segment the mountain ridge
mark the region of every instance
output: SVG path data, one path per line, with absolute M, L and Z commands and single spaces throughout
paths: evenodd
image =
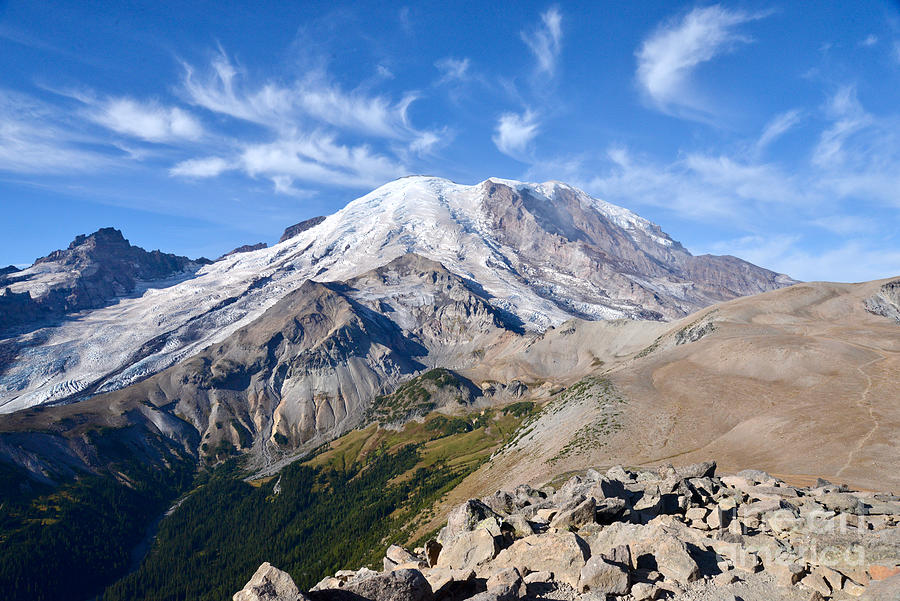
M 794 280 L 735 259 L 693 257 L 655 225 L 628 210 L 606 203 L 562 183 L 530 184 L 494 178 L 470 187 L 430 177 L 411 177 L 386 184 L 309 227 L 273 247 L 228 256 L 163 289 L 149 289 L 137 298 L 121 298 L 111 307 L 97 309 L 52 328 L 4 341 L 7 368 L 0 376 L 0 412 L 39 404 L 68 402 L 133 384 L 223 339 L 261 315 L 279 299 L 306 280 L 346 281 L 409 253 L 421 254 L 481 288 L 484 297 L 497 309 L 520 320 L 524 328 L 538 331 L 576 316 L 589 319 L 639 318 L 662 319 L 684 315 L 713 302 L 783 286 Z

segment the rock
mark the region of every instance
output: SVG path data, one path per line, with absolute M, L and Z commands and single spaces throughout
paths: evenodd
M 496 557 L 498 549 L 495 537 L 485 529 L 463 532 L 442 548 L 437 561 L 436 566 L 440 568 L 457 569 L 470 569 L 487 562 Z
M 715 586 L 720 587 L 729 585 L 738 582 L 739 580 L 736 574 L 732 571 L 727 571 L 720 574 L 716 575 L 713 579 Z
M 795 563 L 774 562 L 766 565 L 766 571 L 774 576 L 777 585 L 784 587 L 790 587 L 800 581 L 803 576 L 805 571 L 803 567 Z
M 677 477 L 681 479 L 700 478 L 710 478 L 715 475 L 716 465 L 716 461 L 707 461 L 703 462 L 675 468 L 675 473 Z
M 516 499 L 511 493 L 504 491 L 499 491 L 488 497 L 482 498 L 482 502 L 493 511 L 500 515 L 508 515 L 514 513 L 518 508 Z
M 689 553 L 685 543 L 672 535 L 665 535 L 654 547 L 653 555 L 656 561 L 658 571 L 664 575 L 667 579 L 671 579 L 681 584 L 685 584 L 697 579 L 699 575 L 699 567 Z
M 431 539 L 425 543 L 424 551 L 426 560 L 430 568 L 436 566 L 438 558 L 442 548 L 442 545 L 435 540 Z
M 818 496 L 816 500 L 826 508 L 826 509 L 843 513 L 848 513 L 858 515 L 867 515 L 867 510 L 865 504 L 856 496 L 850 493 L 829 493 Z
M 629 545 L 619 545 L 602 554 L 602 556 L 610 562 L 621 566 L 627 570 L 632 566 L 632 558 Z
M 395 564 L 400 564 L 404 563 L 421 561 L 421 558 L 415 556 L 405 549 L 397 545 L 391 545 L 387 550 L 384 556 Z
M 341 590 L 358 595 L 372 601 L 429 601 L 432 596 L 432 587 L 421 571 L 414 569 L 401 569 L 395 571 L 379 574 L 356 580 L 349 581 Z M 329 591 L 322 591 L 319 593 L 326 593 Z
M 488 518 L 495 518 L 499 524 L 500 516 L 478 499 L 470 499 L 455 509 L 449 514 L 447 524 L 440 532 L 437 541 L 445 546 L 462 533 L 474 530 L 478 524 Z
M 607 522 L 615 519 L 625 511 L 626 505 L 625 501 L 623 499 L 612 497 L 614 498 L 605 498 L 595 506 L 596 519 L 601 522 Z
M 523 538 L 536 533 L 530 522 L 521 514 L 514 514 L 504 518 L 504 522 L 512 532 L 515 538 Z
M 822 566 L 813 570 L 825 579 L 832 591 L 838 591 L 843 588 L 844 576 L 839 572 L 829 567 Z
M 285 228 L 283 233 L 279 240 L 279 243 L 289 239 L 315 226 L 324 221 L 325 216 L 317 216 Z
M 605 477 L 608 480 L 612 480 L 622 482 L 624 483 L 633 481 L 632 480 L 631 476 L 626 472 L 622 466 L 613 466 L 606 472 Z
M 585 524 L 590 523 L 595 521 L 595 515 L 596 503 L 593 497 L 588 497 L 572 508 L 567 510 L 561 511 L 551 520 L 550 527 L 560 529 L 577 529 Z
M 630 589 L 629 574 L 621 565 L 607 561 L 603 556 L 594 556 L 587 560 L 585 566 L 581 569 L 578 588 L 582 593 L 590 591 L 596 593 L 615 595 L 623 595 L 628 593 Z
M 521 574 L 518 569 L 512 567 L 501 570 L 487 579 L 486 586 L 488 592 L 494 592 L 501 599 L 516 599 L 520 597 L 524 597 L 527 593 L 526 586 Z
M 871 580 L 876 580 L 876 581 L 888 579 L 896 575 L 900 574 L 900 566 L 887 566 L 874 564 L 867 567 L 867 572 Z
M 741 505 L 738 510 L 738 516 L 742 518 L 747 518 L 758 517 L 766 513 L 785 509 L 796 510 L 793 506 L 785 501 L 779 500 L 765 500 Z
M 459 593 L 473 590 L 471 584 L 476 575 L 474 570 L 470 569 L 466 570 L 453 570 L 442 568 L 435 568 L 422 572 L 432 589 L 435 600 L 453 598 L 459 598 Z
M 654 598 L 657 589 L 655 585 L 645 582 L 639 582 L 641 583 L 636 583 L 631 586 L 631 596 L 634 601 L 647 601 Z
M 897 601 L 900 597 L 900 574 L 889 577 L 886 579 L 870 583 L 861 596 L 862 601 Z
M 524 581 L 526 584 L 539 583 L 548 583 L 553 581 L 553 573 L 548 571 L 537 571 L 529 573 L 525 576 Z
M 747 469 L 737 472 L 736 476 L 755 483 L 765 482 L 771 480 L 772 478 L 767 472 L 759 470 L 750 469 Z
M 807 575 L 800 580 L 800 584 L 808 589 L 815 591 L 824 596 L 828 596 L 832 593 L 831 588 L 826 581 L 820 574 L 814 572 Z
M 578 586 L 581 569 L 588 558 L 587 545 L 578 536 L 570 532 L 553 532 L 526 537 L 516 541 L 508 548 L 500 552 L 493 564 L 498 567 L 517 567 L 522 574 L 531 571 L 543 571 L 552 572 L 556 581 L 566 583 L 574 588 Z
M 272 566 L 266 561 L 257 570 L 242 590 L 233 595 L 233 601 L 308 601 L 308 597 L 301 593 L 289 574 Z
M 848 579 L 844 584 L 842 589 L 844 593 L 854 597 L 861 597 L 866 591 L 865 587 L 853 581 Z

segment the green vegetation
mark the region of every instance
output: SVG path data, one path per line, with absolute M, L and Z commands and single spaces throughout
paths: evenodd
M 105 455 L 112 451 L 124 458 L 107 466 L 104 474 L 80 474 L 76 479 L 57 486 L 33 484 L 23 470 L 7 464 L 0 464 L 0 587 L 6 599 L 37 601 L 83 600 L 101 592 L 105 586 L 126 572 L 134 549 L 142 539 L 148 527 L 190 483 L 193 477 L 193 462 L 173 455 L 160 443 L 158 450 L 169 463 L 169 467 L 156 466 L 135 459 L 119 439 L 115 430 L 106 429 L 91 433 L 91 442 Z
M 392 394 L 376 396 L 369 411 L 369 417 L 381 423 L 391 423 L 407 421 L 412 418 L 426 415 L 434 410 L 438 404 L 432 399 L 435 392 L 450 388 L 455 388 L 458 403 L 464 402 L 464 390 L 466 385 L 464 381 L 452 371 L 442 368 L 437 368 L 428 371 L 406 382 L 397 388 Z
M 189 599 L 210 600 L 227 599 L 243 586 L 263 560 L 288 571 L 302 589 L 311 587 L 323 577 L 342 568 L 378 567 L 385 548 L 393 542 L 405 544 L 420 539 L 434 503 L 476 469 L 521 421 L 513 415 L 486 411 L 461 417 L 431 416 L 422 423 L 412 421 L 399 431 L 372 426 L 351 432 L 326 446 L 306 462 L 286 467 L 277 478 L 248 483 L 221 468 L 188 496 L 177 510 L 162 521 L 156 543 L 140 569 L 107 589 L 103 601 L 141 599 L 152 601 Z M 274 494 L 274 485 L 280 479 L 281 493 Z

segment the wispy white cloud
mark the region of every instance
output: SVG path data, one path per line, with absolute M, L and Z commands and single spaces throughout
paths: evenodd
M 234 164 L 223 158 L 213 156 L 208 157 L 185 160 L 178 163 L 168 171 L 171 175 L 192 178 L 204 178 L 215 177 L 226 171 L 234 168 Z
M 539 129 L 538 115 L 527 109 L 523 114 L 511 113 L 506 113 L 500 116 L 493 138 L 494 143 L 501 152 L 521 161 L 527 154 L 532 141 L 537 134 Z
M 545 11 L 541 16 L 541 23 L 532 31 L 525 31 L 521 32 L 522 39 L 532 52 L 537 60 L 537 72 L 547 74 L 551 76 L 555 74 L 562 43 L 562 17 L 558 8 L 554 6 Z
M 332 136 L 325 134 L 304 134 L 298 133 L 294 136 L 286 137 L 275 142 L 248 145 L 240 155 L 241 168 L 250 176 L 262 175 L 267 177 L 286 176 L 303 181 L 345 187 L 373 187 L 406 174 L 406 168 L 385 156 L 374 152 L 367 146 L 348 146 L 337 143 Z
M 870 34 L 860 42 L 860 45 L 866 47 L 871 47 L 877 44 L 879 39 L 875 34 Z
M 204 133 L 201 123 L 190 113 L 178 107 L 166 107 L 154 102 L 143 102 L 130 98 L 112 98 L 98 103 L 90 110 L 89 115 L 93 121 L 115 132 L 153 142 L 169 142 L 179 140 L 198 140 Z
M 801 121 L 802 111 L 798 109 L 794 109 L 779 114 L 770 120 L 766 125 L 762 133 L 754 145 L 754 150 L 757 155 L 772 143 Z
M 680 19 L 663 24 L 644 41 L 636 53 L 638 61 L 637 80 L 642 90 L 655 107 L 665 112 L 687 117 L 709 112 L 710 108 L 705 105 L 691 85 L 691 74 L 698 65 L 709 61 L 740 43 L 747 43 L 750 39 L 735 30 L 736 26 L 763 16 L 724 8 L 720 4 L 707 7 L 696 8 Z
M 851 238 L 837 246 L 820 251 L 805 250 L 801 244 L 801 237 L 793 235 L 749 236 L 737 239 L 720 241 L 710 246 L 709 252 L 734 254 L 751 262 L 806 281 L 833 281 L 858 282 L 900 275 L 900 251 L 886 249 L 865 239 Z
M 844 157 L 844 146 L 849 138 L 872 123 L 872 118 L 862 107 L 858 100 L 855 88 L 851 86 L 844 86 L 833 96 L 827 106 L 827 112 L 833 121 L 832 125 L 821 134 L 819 141 L 814 151 L 812 159 L 813 163 L 821 167 L 833 166 L 843 161 Z
M 330 81 L 324 74 L 315 72 L 307 74 L 303 79 L 286 85 L 274 82 L 266 82 L 254 87 L 245 83 L 245 74 L 221 49 L 212 61 L 211 69 L 202 76 L 190 65 L 185 64 L 184 89 L 189 102 L 210 111 L 275 129 L 297 127 L 305 122 L 324 124 L 359 133 L 393 139 L 416 138 L 420 134 L 409 122 L 407 110 L 417 97 L 416 93 L 408 93 L 397 102 L 380 95 L 371 95 L 362 90 L 346 91 Z
M 465 80 L 469 75 L 470 59 L 466 57 L 459 59 L 452 57 L 445 57 L 435 62 L 435 67 L 440 71 L 441 75 L 437 84 L 449 83 L 448 82 Z
M 103 145 L 101 141 L 79 132 L 69 122 L 66 112 L 28 96 L 0 89 L 0 171 L 23 173 L 66 173 L 97 170 L 115 164 L 114 155 L 98 151 Z
M 642 157 L 634 157 L 626 148 L 616 147 L 607 151 L 608 169 L 587 182 L 588 189 L 611 201 L 629 206 L 651 206 L 660 207 L 689 219 L 710 222 L 726 220 L 733 223 L 741 223 L 762 204 L 796 204 L 804 202 L 805 196 L 793 180 L 773 165 L 743 162 L 728 156 L 690 153 L 670 163 L 661 163 Z

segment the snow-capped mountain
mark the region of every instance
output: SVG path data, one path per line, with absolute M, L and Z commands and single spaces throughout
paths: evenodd
M 224 339 L 254 320 L 308 279 L 320 282 L 346 281 L 412 252 L 437 262 L 464 280 L 498 311 L 520 322 L 526 330 L 540 330 L 573 317 L 592 319 L 632 318 L 662 320 L 679 317 L 717 301 L 770 290 L 792 283 L 791 279 L 731 257 L 693 256 L 655 225 L 625 209 L 593 198 L 576 188 L 557 182 L 538 184 L 492 179 L 470 187 L 434 177 L 409 177 L 391 182 L 348 204 L 345 208 L 274 246 L 228 256 L 197 271 L 190 279 L 153 287 L 101 308 L 82 312 L 54 327 L 40 329 L 2 341 L 0 373 L 0 413 L 46 403 L 65 402 L 128 386 Z M 411 294 L 405 303 L 425 302 Z

